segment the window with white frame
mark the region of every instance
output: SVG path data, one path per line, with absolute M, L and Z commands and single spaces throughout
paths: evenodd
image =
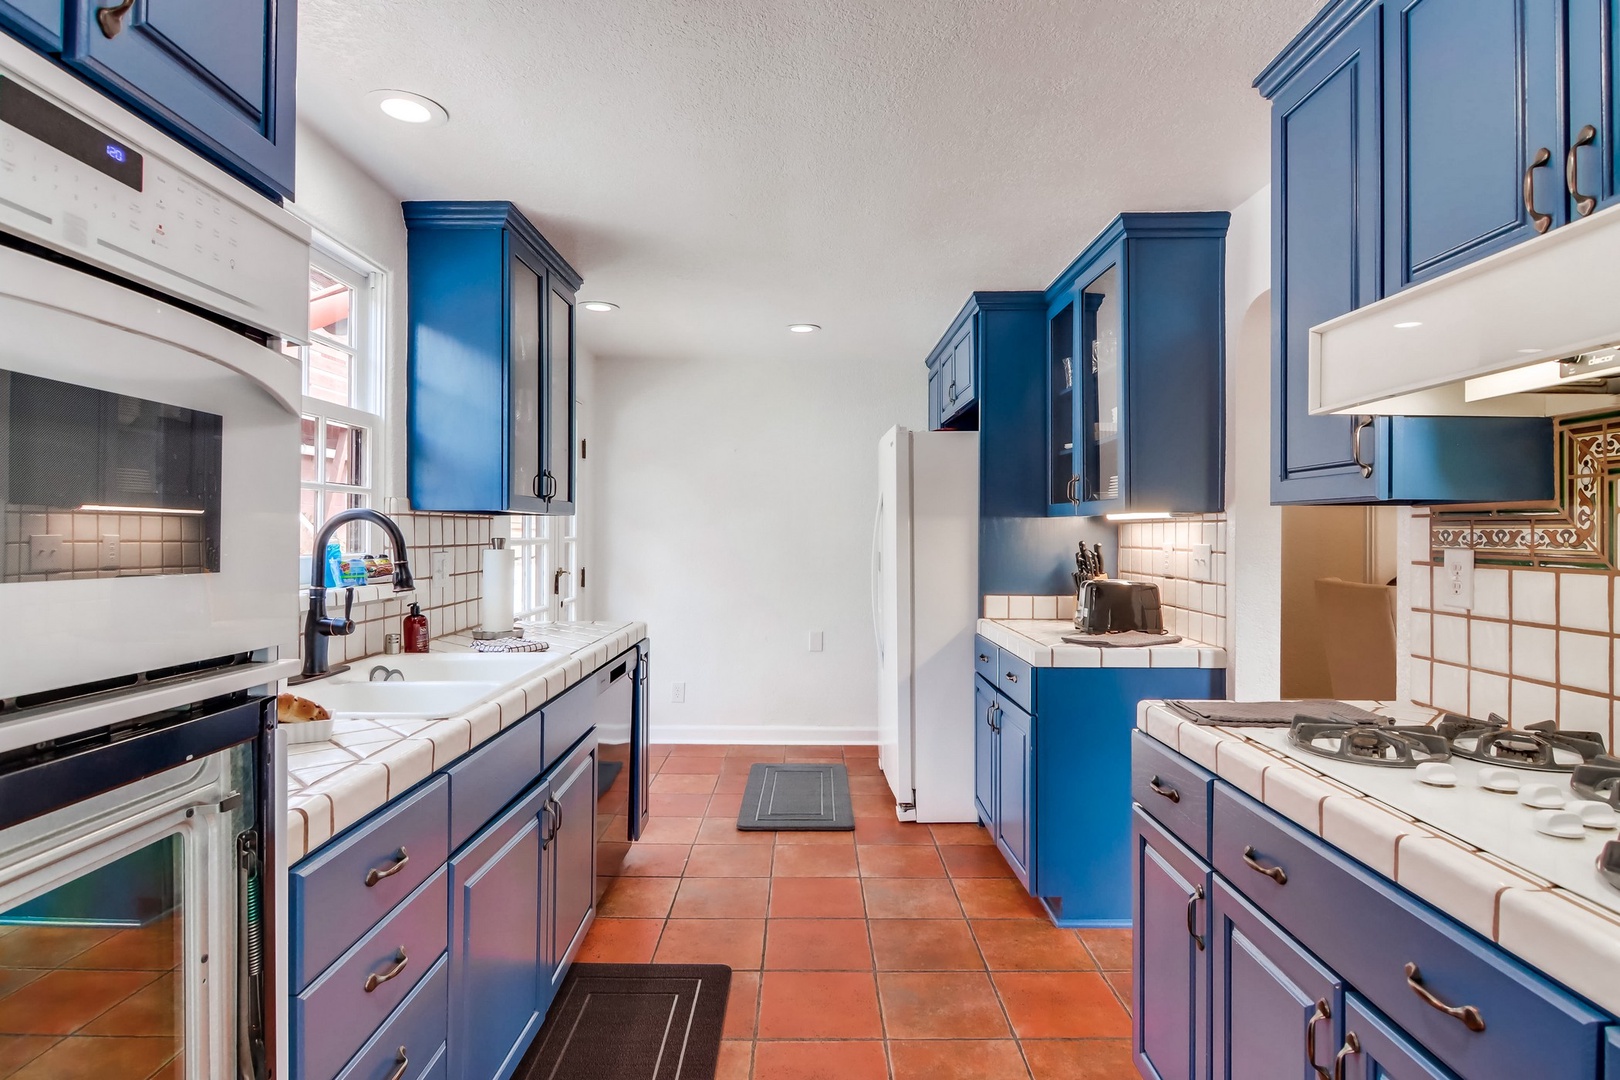
M 377 505 L 381 470 L 379 457 L 383 443 L 383 345 L 380 270 L 321 237 L 312 249 L 309 276 L 309 345 L 287 344 L 285 351 L 301 360 L 303 383 L 300 528 L 303 583 L 308 584 L 315 536 L 328 518 L 344 509 Z M 336 537 L 345 555 L 367 553 L 374 539 L 370 526 L 350 525 Z
M 514 577 L 514 609 L 519 620 L 544 623 L 577 621 L 579 617 L 580 577 L 578 550 L 577 518 L 573 516 L 515 516 L 509 519 L 512 537 L 507 541 L 516 561 Z

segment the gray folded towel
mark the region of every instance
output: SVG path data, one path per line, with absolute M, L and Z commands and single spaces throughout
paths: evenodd
M 473 642 L 474 650 L 483 653 L 542 652 L 549 650 L 549 643 L 537 640 L 529 640 L 511 636 L 493 639 L 478 639 Z

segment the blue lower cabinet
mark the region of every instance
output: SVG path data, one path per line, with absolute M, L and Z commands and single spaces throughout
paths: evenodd
M 1322 1073 L 1331 1074 L 1333 1056 L 1340 1043 L 1344 987 L 1337 977 L 1220 879 L 1215 877 L 1211 895 L 1210 964 L 1214 973 L 1211 996 L 1212 1076 L 1215 1080 L 1246 1080 L 1273 1076 L 1279 1080 L 1314 1080 Z
M 1021 883 L 1035 895 L 1040 895 L 1037 882 L 1031 868 L 1031 852 L 1034 848 L 1033 789 L 1035 741 L 1032 718 L 1011 700 L 1001 698 L 995 711 L 997 726 L 997 807 L 994 830 L 996 843 Z
M 993 829 L 996 807 L 996 788 L 998 771 L 996 729 L 996 694 L 982 679 L 975 679 L 975 803 L 981 822 Z
M 136 4 L 112 5 L 103 0 L 68 0 L 69 23 L 62 57 L 71 67 L 255 185 L 276 194 L 292 197 L 294 184 L 296 4 L 293 0 L 150 0 Z M 120 7 L 124 9 L 115 20 L 109 15 Z
M 1608 1080 L 1620 1080 L 1620 1027 L 1610 1027 L 1606 1043 L 1605 1069 L 1602 1075 Z
M 550 919 L 545 928 L 550 937 L 546 998 L 548 1005 L 594 919 L 596 908 L 596 850 L 597 760 L 596 740 L 594 734 L 578 747 L 559 768 L 551 782 L 554 832 L 546 850 L 550 864 L 544 874 L 553 892 Z
M 1336 1080 L 1459 1080 L 1458 1075 L 1447 1069 L 1429 1055 L 1408 1036 L 1378 1013 L 1361 996 L 1351 993 L 1346 999 L 1343 1042 L 1335 1054 L 1335 1065 L 1331 1072 Z M 1530 1077 L 1552 1077 L 1551 1073 L 1519 1073 L 1526 1080 Z
M 59 52 L 62 46 L 64 9 L 62 0 L 0 0 L 0 29 L 8 30 L 29 44 L 49 52 Z
M 1133 1052 L 1139 1072 L 1153 1080 L 1199 1080 L 1209 1075 L 1209 894 L 1211 879 L 1210 868 L 1138 809 L 1133 814 L 1134 906 Z M 1285 1073 L 1253 1073 L 1249 1077 L 1284 1077 Z
M 448 960 L 442 956 L 420 983 L 399 1006 L 388 1020 L 339 1075 L 338 1080 L 391 1080 L 397 1074 L 400 1080 L 420 1080 L 433 1074 L 434 1067 L 441 1068 L 446 1044 L 448 997 Z
M 550 884 L 543 872 L 551 822 L 549 785 L 539 784 L 450 861 L 450 1001 L 448 1045 L 451 1075 L 459 1080 L 503 1080 L 510 1077 L 540 1023 L 549 998 L 551 964 L 545 930 L 550 921 Z

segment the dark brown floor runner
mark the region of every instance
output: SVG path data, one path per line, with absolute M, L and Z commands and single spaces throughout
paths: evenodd
M 633 965 L 575 964 L 553 1002 L 545 1023 L 514 1074 L 513 1080 L 715 1080 L 731 976 L 730 967 L 711 965 Z

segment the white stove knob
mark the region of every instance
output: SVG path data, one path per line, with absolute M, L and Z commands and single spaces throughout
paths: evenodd
M 1520 786 L 1520 777 L 1514 770 L 1499 768 L 1488 768 L 1480 771 L 1478 775 L 1478 781 L 1481 787 L 1493 791 L 1511 794 L 1519 792 Z
M 1437 787 L 1454 787 L 1457 782 L 1457 776 L 1455 768 L 1447 762 L 1425 762 L 1417 765 L 1415 772 L 1416 779 L 1425 784 Z
M 1535 826 L 1538 832 L 1551 836 L 1569 839 L 1582 839 L 1586 832 L 1579 815 L 1570 811 L 1545 809 L 1538 811 L 1534 817 Z
M 1566 800 L 1562 791 L 1555 785 L 1540 783 L 1521 786 L 1518 797 L 1524 805 L 1544 810 L 1560 810 L 1564 808 Z
M 1611 806 L 1605 803 L 1590 801 L 1579 801 L 1571 808 L 1579 817 L 1586 828 L 1598 830 L 1611 830 L 1620 827 L 1620 817 Z

